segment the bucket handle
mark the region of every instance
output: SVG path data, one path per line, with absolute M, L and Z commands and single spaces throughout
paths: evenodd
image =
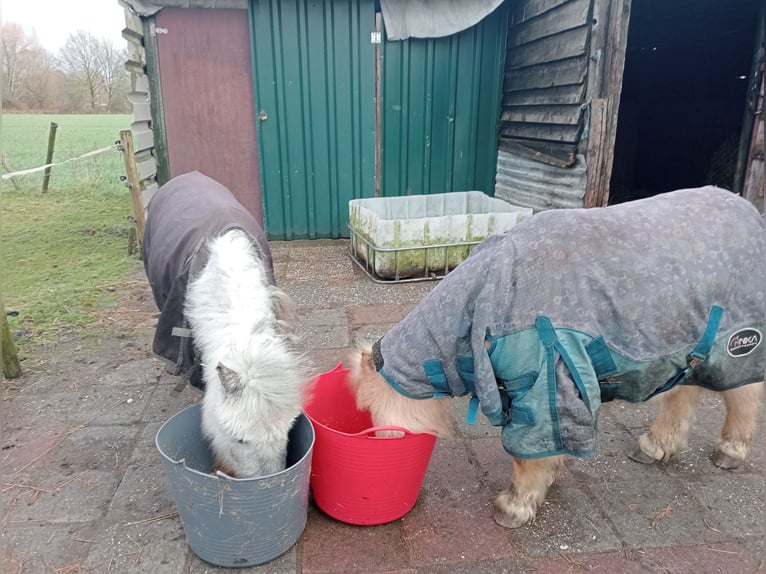
M 414 433 L 402 427 L 392 426 L 373 426 L 362 431 L 355 433 L 349 435 L 349 436 L 360 437 L 368 435 L 375 433 L 379 431 L 391 431 L 400 432 L 407 436 L 415 436 L 421 433 Z M 383 439 L 390 438 L 401 438 L 399 437 L 370 437 L 373 438 L 379 438 Z

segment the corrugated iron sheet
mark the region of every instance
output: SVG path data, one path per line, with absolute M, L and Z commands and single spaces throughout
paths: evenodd
M 316 238 L 348 236 L 348 203 L 350 199 L 375 195 L 375 62 L 371 34 L 375 28 L 374 1 L 328 0 L 321 2 L 302 0 L 255 0 L 251 6 L 251 17 L 257 122 L 264 203 L 264 224 L 270 239 Z
M 433 39 L 410 39 L 403 41 L 384 41 L 382 80 L 382 196 L 391 196 L 473 190 L 492 192 L 496 158 L 505 44 L 507 35 L 508 9 L 503 5 L 477 25 L 456 35 Z
M 580 154 L 576 155 L 574 166 L 567 168 L 556 167 L 501 150 L 498 153 L 495 196 L 515 205 L 531 208 L 538 211 L 555 208 L 571 208 L 582 207 L 586 186 L 586 168 L 584 156 Z

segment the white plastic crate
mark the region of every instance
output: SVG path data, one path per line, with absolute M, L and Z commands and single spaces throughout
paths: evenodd
M 466 258 L 474 246 L 490 235 L 503 233 L 531 215 L 532 209 L 515 206 L 477 191 L 438 194 L 379 198 L 354 199 L 349 202 L 351 246 L 351 258 L 376 281 L 408 281 L 441 278 Z

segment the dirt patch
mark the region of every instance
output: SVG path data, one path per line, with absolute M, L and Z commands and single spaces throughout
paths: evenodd
M 151 356 L 151 342 L 158 314 L 148 283 L 142 270 L 137 270 L 111 289 L 118 295 L 113 305 L 97 309 L 95 321 L 85 329 L 64 333 L 57 342 L 20 343 L 22 377 L 9 381 L 3 381 L 3 398 L 6 402 L 15 390 L 38 385 L 44 386 L 46 377 L 56 377 L 55 389 L 76 389 L 87 379 L 97 380 L 101 373 L 127 361 Z

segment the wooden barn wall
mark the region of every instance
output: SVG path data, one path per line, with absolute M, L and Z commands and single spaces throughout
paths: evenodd
M 589 63 L 589 43 L 591 28 L 592 0 L 518 0 L 511 5 L 505 69 L 500 136 L 500 147 L 505 150 L 562 167 L 574 164 L 577 146 L 583 130 L 583 106 L 586 96 L 586 86 Z
M 263 217 L 253 94 L 253 82 L 249 23 L 247 10 L 223 9 L 165 8 L 156 14 L 153 30 L 157 49 L 160 86 L 169 172 L 170 178 L 196 169 L 217 180 L 231 190 L 242 204 L 261 222 Z
M 150 80 L 147 71 L 147 55 L 145 47 L 145 22 L 137 15 L 126 8 L 125 13 L 126 26 L 122 33 L 127 43 L 127 60 L 124 66 L 131 76 L 131 90 L 128 96 L 133 112 L 131 127 L 134 140 L 134 153 L 141 182 L 143 205 L 147 206 L 158 186 L 158 168 L 155 156 L 156 148 L 150 92 Z

